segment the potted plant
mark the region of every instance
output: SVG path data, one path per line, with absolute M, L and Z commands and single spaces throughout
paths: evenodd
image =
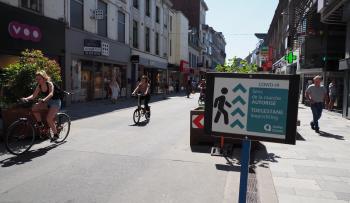
M 1 70 L 0 75 L 0 85 L 1 89 L 0 106 L 2 115 L 4 130 L 15 120 L 19 117 L 29 113 L 30 108 L 23 108 L 16 105 L 18 100 L 23 97 L 28 96 L 32 94 L 37 85 L 35 81 L 35 73 L 39 70 L 45 70 L 50 77 L 53 82 L 57 83 L 61 83 L 60 67 L 57 62 L 46 57 L 43 54 L 40 50 L 26 50 L 22 52 L 20 57 L 18 61 L 14 63 L 9 65 Z

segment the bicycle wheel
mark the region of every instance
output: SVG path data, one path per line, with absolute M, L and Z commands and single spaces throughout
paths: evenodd
M 35 133 L 33 125 L 26 119 L 19 119 L 10 125 L 7 132 L 5 139 L 5 144 L 6 148 L 11 154 L 18 155 L 22 154 L 26 152 L 31 148 L 34 143 L 35 139 Z
M 63 113 L 58 113 L 56 116 L 56 126 L 59 137 L 56 141 L 57 142 L 63 142 L 67 137 L 69 135 L 71 122 L 70 119 L 70 118 L 67 114 Z
M 136 109 L 133 114 L 133 119 L 135 124 L 139 124 L 141 116 L 141 114 L 140 109 Z

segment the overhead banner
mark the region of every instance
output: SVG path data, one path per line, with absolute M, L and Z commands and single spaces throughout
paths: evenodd
M 279 142 L 289 144 L 295 144 L 295 138 L 297 118 L 298 96 L 299 76 L 295 75 L 250 74 L 207 73 L 207 94 L 205 123 L 206 131 L 211 134 L 221 136 L 244 139 L 246 136 L 253 140 Z

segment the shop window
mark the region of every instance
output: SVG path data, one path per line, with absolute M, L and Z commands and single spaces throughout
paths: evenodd
M 71 26 L 79 29 L 83 29 L 84 16 L 83 7 L 83 0 L 71 0 L 70 3 L 70 24 Z
M 125 43 L 125 14 L 122 12 L 118 11 L 118 41 L 122 43 Z
M 150 52 L 150 28 L 146 27 L 145 34 L 145 50 L 146 52 Z
M 98 2 L 98 9 L 103 10 L 103 19 L 98 20 L 98 35 L 100 35 L 106 37 L 107 37 L 107 4 L 104 2 L 100 0 Z
M 138 48 L 138 22 L 134 20 L 133 21 L 133 46 L 134 48 Z
M 26 8 L 39 13 L 42 13 L 42 0 L 21 0 L 21 6 L 24 8 Z
M 150 4 L 150 0 L 146 0 L 145 5 L 145 15 L 149 17 L 150 17 L 151 9 Z

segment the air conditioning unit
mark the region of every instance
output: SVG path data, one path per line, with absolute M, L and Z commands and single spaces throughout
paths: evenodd
M 93 19 L 98 20 L 103 20 L 104 18 L 104 13 L 102 9 L 97 9 L 93 11 Z

